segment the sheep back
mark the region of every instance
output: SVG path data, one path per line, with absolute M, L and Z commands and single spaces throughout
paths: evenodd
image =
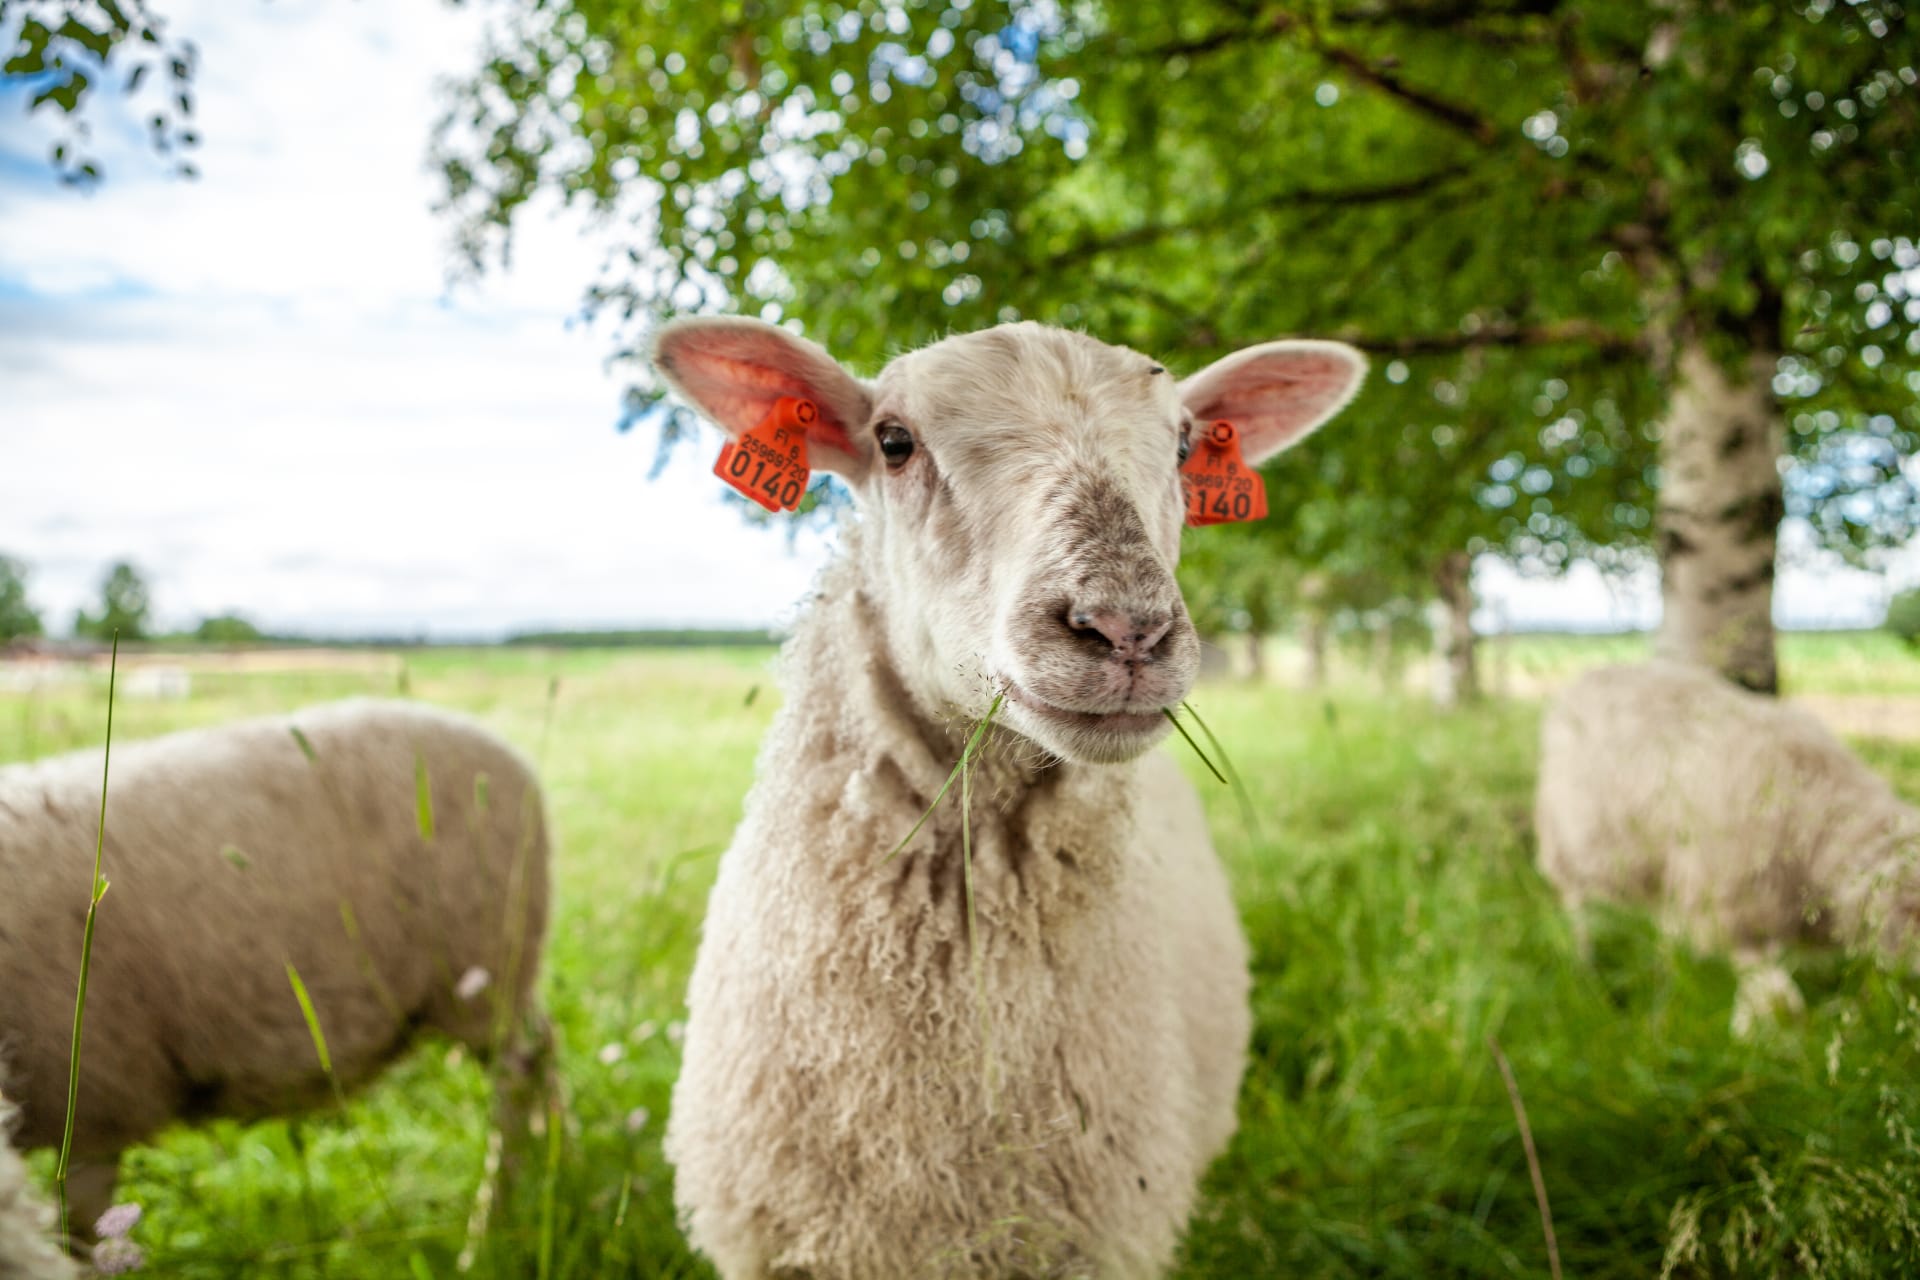
M 1655 904 L 1669 927 L 1702 948 L 1760 949 L 1790 939 L 1844 940 L 1865 927 L 1873 883 L 1914 818 L 1887 785 L 1810 716 L 1794 707 L 1737 688 L 1710 671 L 1668 660 L 1589 671 L 1555 698 L 1544 717 L 1535 813 L 1540 868 L 1572 908 L 1595 898 Z
M 485 1050 L 526 1000 L 540 951 L 547 909 L 547 838 L 539 790 L 528 764 L 491 734 L 459 717 L 409 704 L 353 702 L 125 745 L 113 750 L 102 873 L 111 885 L 98 909 L 84 1026 L 76 1136 L 79 1154 L 112 1153 L 177 1117 L 268 1114 L 318 1100 L 327 1086 L 287 969 L 294 968 L 310 995 L 338 1078 L 348 1086 L 368 1076 L 424 1025 Z M 100 800 L 101 758 L 97 750 L 0 770 L 0 1048 L 28 1147 L 57 1142 L 65 1114 L 69 1037 Z M 491 978 L 484 994 L 463 1001 L 454 988 L 475 967 Z M 416 788 L 430 796 L 430 823 Z

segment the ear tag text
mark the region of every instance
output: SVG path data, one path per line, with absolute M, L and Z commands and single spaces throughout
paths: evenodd
M 1242 459 L 1238 430 L 1229 421 L 1210 422 L 1193 447 L 1180 471 L 1187 504 L 1186 524 L 1198 527 L 1221 523 L 1260 520 L 1268 514 L 1263 478 Z
M 807 426 L 818 419 L 818 409 L 812 401 L 794 397 L 782 397 L 758 424 L 724 445 L 714 469 L 714 474 L 770 512 L 795 511 L 807 489 L 810 476 L 807 446 Z

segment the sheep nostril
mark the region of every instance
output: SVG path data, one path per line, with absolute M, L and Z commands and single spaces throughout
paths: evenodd
M 1136 615 L 1120 609 L 1097 609 L 1093 610 L 1069 610 L 1065 618 L 1071 629 L 1090 638 L 1096 634 L 1105 640 L 1110 652 L 1107 656 L 1129 661 L 1140 661 L 1151 657 L 1154 649 L 1167 635 L 1172 623 L 1171 614 Z
M 1151 654 L 1171 630 L 1173 620 L 1171 615 L 1157 621 L 1157 625 L 1149 625 L 1149 629 L 1137 637 L 1137 651 L 1144 655 Z

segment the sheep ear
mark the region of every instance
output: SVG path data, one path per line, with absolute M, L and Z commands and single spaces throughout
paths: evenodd
M 1361 353 L 1344 343 L 1316 340 L 1282 340 L 1258 345 L 1230 354 L 1182 382 L 1180 389 L 1183 403 L 1199 422 L 1226 419 L 1238 427 L 1246 460 L 1254 465 L 1293 445 L 1324 423 L 1353 398 L 1363 379 L 1367 364 Z
M 661 327 L 651 339 L 650 362 L 675 393 L 733 438 L 758 424 L 782 396 L 798 396 L 814 401 L 820 417 L 807 429 L 810 465 L 856 482 L 867 470 L 872 447 L 864 430 L 872 407 L 866 386 L 840 366 L 822 347 L 760 320 L 736 317 L 701 317 L 676 320 Z

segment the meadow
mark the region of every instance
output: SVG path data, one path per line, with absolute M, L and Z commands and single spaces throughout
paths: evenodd
M 1538 703 L 1520 695 L 1449 713 L 1350 672 L 1325 691 L 1214 682 L 1193 696 L 1247 783 L 1253 822 L 1177 738 L 1172 745 L 1204 793 L 1254 952 L 1256 1022 L 1237 1138 L 1209 1176 L 1177 1273 L 1183 1277 L 1548 1276 L 1550 1262 L 1515 1114 L 1491 1045 L 1511 1060 L 1549 1194 L 1561 1268 L 1568 1277 L 1920 1274 L 1920 981 L 1868 961 L 1812 952 L 1793 958 L 1810 1009 L 1802 1020 L 1742 1043 L 1727 1028 L 1735 979 L 1724 961 L 1690 954 L 1633 911 L 1602 916 L 1591 962 L 1579 958 L 1558 904 L 1534 870 L 1529 820 Z M 354 694 L 401 694 L 474 713 L 538 762 L 549 790 L 557 848 L 555 912 L 544 989 L 561 1036 L 566 1119 L 532 1188 L 492 1237 L 473 1274 L 497 1277 L 705 1277 L 676 1232 L 660 1139 L 677 1064 L 682 994 L 707 889 L 750 781 L 757 742 L 777 704 L 766 650 L 498 650 L 411 651 L 346 670 L 194 672 L 190 697 L 117 703 L 116 741 Z M 346 1107 L 284 1121 L 178 1130 L 127 1157 L 121 1197 L 141 1203 L 148 1275 L 175 1277 L 450 1277 L 485 1149 L 489 1086 L 483 1068 L 442 1043 L 413 1054 Z M 1793 690 L 1844 696 L 1920 693 L 1920 662 L 1880 635 L 1786 637 L 1783 664 Z M 0 763 L 99 744 L 106 717 L 105 672 L 72 683 L 0 692 Z M 1517 639 L 1506 656 L 1512 687 L 1532 693 L 1595 661 L 1635 655 L 1639 640 Z M 1881 736 L 1853 741 L 1909 797 L 1920 801 L 1920 741 Z

